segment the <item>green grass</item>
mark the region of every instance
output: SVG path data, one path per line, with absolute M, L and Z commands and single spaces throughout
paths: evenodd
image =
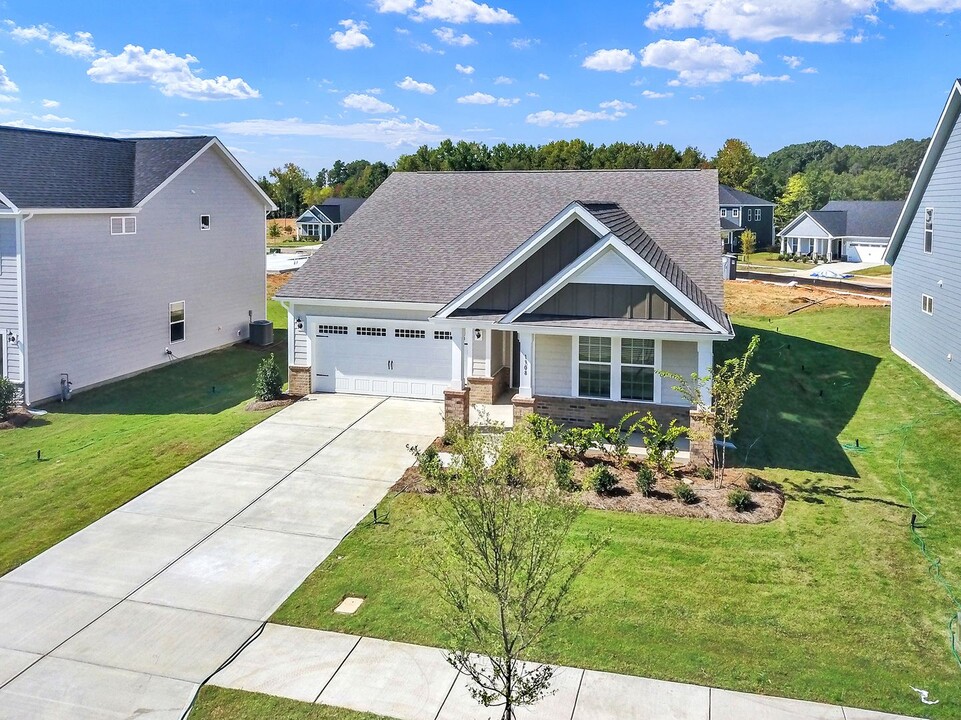
M 803 267 L 805 263 L 778 260 L 778 253 L 772 252 L 756 252 L 747 257 L 739 253 L 737 256 L 740 265 L 747 265 L 762 266 L 769 269 L 796 270 Z
M 272 321 L 274 326 L 275 331 L 280 330 L 287 330 L 287 324 L 288 318 L 286 309 L 277 301 L 271 299 L 267 301 L 267 312 L 266 319 Z
M 940 718 L 961 717 L 961 670 L 949 654 L 946 625 L 954 607 L 945 592 L 933 581 L 908 529 L 912 511 L 897 478 L 899 463 L 922 509 L 933 514 L 924 532 L 950 580 L 961 587 L 961 472 L 961 408 L 889 351 L 887 308 L 830 308 L 784 318 L 738 318 L 737 338 L 724 352 L 738 352 L 755 331 L 763 338 L 756 363 L 762 375 L 742 415 L 736 460 L 783 486 L 788 498 L 782 518 L 762 525 L 588 511 L 576 527 L 574 544 L 591 532 L 611 530 L 612 541 L 578 581 L 573 596 L 583 612 L 563 621 L 532 655 L 535 659 L 617 672 Z M 390 524 L 358 526 L 274 616 L 276 622 L 434 645 L 449 641 L 425 565 L 437 550 L 435 497 L 402 495 L 385 500 L 380 509 Z M 356 616 L 333 615 L 332 608 L 348 593 L 368 598 Z M 909 685 L 929 689 L 940 705 L 921 706 Z
M 267 247 L 271 249 L 276 248 L 296 248 L 308 246 L 315 246 L 323 243 L 318 237 L 317 239 L 310 240 L 292 240 L 268 239 L 267 243 Z
M 892 266 L 888 265 L 878 265 L 880 266 L 875 266 L 856 271 L 853 274 L 860 276 L 873 277 L 890 277 L 892 274 Z
M 71 402 L 47 404 L 48 415 L 33 419 L 23 428 L 0 433 L 0 576 L 99 518 L 267 417 L 271 412 L 248 412 L 243 409 L 253 394 L 254 370 L 266 351 L 242 345 L 190 359 L 99 388 L 75 394 Z M 276 353 L 282 367 L 286 362 L 286 332 L 275 334 L 275 345 L 267 351 Z M 41 450 L 43 461 L 36 461 Z
M 319 705 L 244 691 L 205 686 L 201 690 L 190 716 L 190 720 L 388 720 L 382 716 L 323 705 Z

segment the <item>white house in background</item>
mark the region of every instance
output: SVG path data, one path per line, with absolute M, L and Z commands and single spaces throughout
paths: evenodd
M 815 255 L 823 257 L 830 261 L 844 260 L 852 262 L 874 262 L 881 265 L 884 261 L 884 253 L 904 203 L 900 201 L 830 201 L 819 210 L 803 212 L 778 233 L 782 254 Z
M 717 174 L 711 170 L 667 171 L 624 171 L 393 173 L 319 253 L 315 254 L 277 295 L 290 315 L 290 378 L 293 391 L 342 392 L 421 398 L 444 398 L 448 419 L 473 403 L 489 403 L 514 389 L 515 418 L 534 410 L 567 423 L 616 422 L 626 411 L 651 411 L 663 421 L 677 416 L 687 423 L 690 407 L 657 370 L 707 374 L 712 365 L 714 343 L 734 337 L 723 303 Z M 422 208 L 431 208 L 427 223 Z
M 276 207 L 224 146 L 214 137 L 119 139 L 0 127 L 0 370 L 20 388 L 27 404 L 59 396 L 63 379 L 76 391 L 246 339 L 249 319 L 265 318 L 265 214 Z
M 365 198 L 333 198 L 329 198 L 320 205 L 311 205 L 296 221 L 298 237 L 315 237 L 323 241 L 329 239 L 364 202 Z

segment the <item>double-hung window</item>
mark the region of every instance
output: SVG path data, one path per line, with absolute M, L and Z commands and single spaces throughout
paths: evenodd
M 578 342 L 578 395 L 585 397 L 610 398 L 611 394 L 611 338 L 605 337 L 579 337 Z
M 185 340 L 185 301 L 180 301 L 169 304 L 169 337 L 171 343 L 175 343 Z
M 929 207 L 924 210 L 924 225 L 923 248 L 924 252 L 929 254 L 932 253 L 933 247 L 933 215 L 934 209 Z
M 115 216 L 110 218 L 110 231 L 111 235 L 119 235 L 136 234 L 136 216 Z
M 922 293 L 922 312 L 929 315 L 933 315 L 933 297 Z
M 655 371 L 655 341 L 651 339 L 635 339 L 623 338 L 621 342 L 621 398 L 625 400 L 646 401 L 650 402 L 654 400 Z
M 731 212 L 733 218 L 739 218 L 739 214 L 740 212 L 738 208 L 734 208 Z
M 725 217 L 727 216 L 727 209 L 725 208 L 721 208 L 720 211 L 720 217 L 724 218 Z

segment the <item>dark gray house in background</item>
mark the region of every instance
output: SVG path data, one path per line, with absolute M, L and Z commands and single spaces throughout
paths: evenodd
M 722 234 L 725 239 L 725 250 L 736 251 L 740 248 L 740 236 L 744 229 L 751 229 L 757 236 L 757 249 L 769 247 L 775 244 L 774 219 L 774 203 L 722 184 L 719 188 L 719 208 Z
M 893 268 L 891 331 L 891 347 L 895 353 L 917 368 L 957 400 L 961 400 L 961 123 L 961 81 L 956 81 L 951 89 L 949 97 L 883 257 Z
M 351 197 L 339 198 L 330 197 L 323 204 L 310 206 L 296 221 L 297 229 L 297 235 L 301 237 L 316 237 L 322 240 L 328 240 L 364 202 L 366 198 L 355 198 Z

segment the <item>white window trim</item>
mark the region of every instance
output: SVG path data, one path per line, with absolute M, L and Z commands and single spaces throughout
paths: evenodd
M 186 301 L 176 301 L 168 304 L 168 340 L 169 344 L 177 344 L 186 341 Z M 183 323 L 183 338 L 179 340 L 173 340 L 171 337 L 171 330 L 175 323 Z M 173 321 L 172 318 L 173 307 L 179 304 L 183 304 L 183 320 L 179 321 Z
M 639 405 L 660 405 L 662 397 L 660 377 L 658 373 L 662 366 L 662 340 L 654 338 L 654 370 L 655 376 L 653 401 L 626 399 L 621 398 L 621 336 L 611 336 L 611 392 L 609 398 L 581 395 L 579 391 L 579 337 L 604 337 L 590 333 L 571 335 L 572 349 L 571 376 L 571 384 L 570 393 L 572 398 L 588 400 L 606 400 L 633 403 Z M 636 338 L 640 339 L 652 339 L 650 338 Z M 605 363 L 593 363 L 602 365 Z
M 924 254 L 933 254 L 934 217 L 933 219 L 934 207 L 925 207 L 923 217 L 922 240 L 922 249 Z M 929 230 L 928 226 L 928 218 L 929 212 L 931 217 L 930 224 L 931 226 Z M 930 234 L 930 243 L 929 240 L 929 232 Z
M 934 303 L 934 299 L 932 295 L 922 294 L 922 313 L 929 315 L 933 315 Z
M 129 235 L 136 234 L 137 230 L 136 216 L 111 216 L 109 220 L 110 235 Z M 121 232 L 115 232 L 114 230 L 114 220 L 120 220 Z
M 727 217 L 727 209 L 725 208 L 721 208 L 720 211 L 720 217 L 725 218 Z
M 739 208 L 733 208 L 732 211 L 732 218 L 739 218 L 740 216 L 740 212 Z
M 632 398 L 622 399 L 628 402 L 643 402 L 652 403 L 657 395 L 658 378 L 657 371 L 657 353 L 658 341 L 653 339 L 653 365 L 628 363 L 624 363 L 622 359 L 622 355 L 618 355 L 618 363 L 621 369 L 619 373 L 622 381 L 623 374 L 622 370 L 624 367 L 633 368 L 650 368 L 654 374 L 653 390 L 651 400 L 639 400 Z M 618 389 L 618 393 L 622 396 L 621 384 L 619 382 Z M 618 341 L 620 347 L 623 339 L 619 338 Z M 641 341 L 646 339 L 637 339 Z
M 614 362 L 614 352 L 620 348 L 620 338 L 615 337 L 605 338 L 610 340 L 610 346 L 611 360 L 606 363 L 599 361 L 580 361 L 579 356 L 579 343 L 581 338 L 605 337 L 588 334 L 573 336 L 573 360 L 572 397 L 594 400 L 613 400 L 615 394 L 619 396 L 619 380 L 620 376 L 619 367 L 615 368 L 618 364 Z M 589 395 L 581 395 L 579 388 L 579 367 L 581 363 L 593 365 L 610 367 L 610 393 L 609 397 Z M 615 387 L 615 378 L 618 383 Z
M 200 231 L 209 231 L 211 224 L 211 216 L 208 214 L 202 214 L 200 217 Z M 206 224 L 205 226 L 204 219 L 206 217 Z

